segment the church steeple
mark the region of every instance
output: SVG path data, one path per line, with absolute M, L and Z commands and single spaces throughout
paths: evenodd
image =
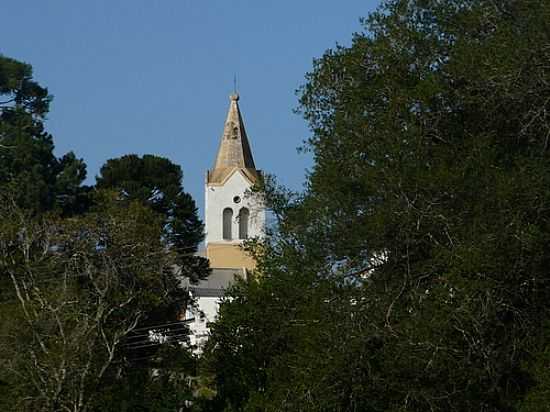
M 220 298 L 236 277 L 246 277 L 248 273 L 256 267 L 256 261 L 243 247 L 247 239 L 262 238 L 265 234 L 266 209 L 263 198 L 257 193 L 251 193 L 251 189 L 261 174 L 256 168 L 238 104 L 239 97 L 235 92 L 230 98 L 230 105 L 213 169 L 207 171 L 205 189 L 205 252 L 212 271 L 209 278 L 189 287 L 197 298 L 197 306 L 193 305 L 191 310 L 194 321 L 190 324 L 191 334 L 191 342 L 198 345 L 196 353 L 200 353 L 203 344 L 208 335 L 208 324 L 216 319 Z
M 238 104 L 239 97 L 236 93 L 231 95 L 230 104 L 213 170 L 207 171 L 205 190 L 206 253 L 212 268 L 252 268 L 256 265 L 253 259 L 240 247 L 246 239 L 261 237 L 265 234 L 265 206 L 259 196 L 250 195 L 250 188 L 257 182 L 261 172 L 256 169 L 243 121 Z
M 230 104 L 214 166 L 212 170 L 207 173 L 207 183 L 220 184 L 236 169 L 240 169 L 252 182 L 255 182 L 258 176 L 247 136 L 238 103 L 239 95 L 235 93 L 230 96 Z

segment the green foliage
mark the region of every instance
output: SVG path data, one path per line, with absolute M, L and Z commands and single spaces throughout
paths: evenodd
M 365 20 L 365 33 L 355 34 L 352 46 L 327 51 L 315 64 L 301 92 L 301 110 L 313 133 L 304 148 L 313 154 L 314 162 L 305 193 L 290 201 L 273 186 L 266 187 L 266 198 L 280 219 L 278 232 L 258 249 L 259 283 L 245 282 L 230 291 L 212 335 L 208 357 L 210 370 L 217 378 L 217 405 L 231 410 L 392 411 L 511 411 L 546 402 L 544 365 L 548 346 L 543 320 L 550 314 L 548 282 L 550 219 L 546 205 L 550 202 L 550 170 L 548 159 L 550 80 L 548 66 L 550 2 L 542 0 L 516 1 L 411 1 L 391 0 Z M 278 342 L 275 350 L 265 342 Z
M 3 108 L 14 106 L 22 109 L 26 112 L 38 117 L 43 117 L 48 111 L 51 98 L 48 93 L 48 90 L 42 87 L 32 79 L 32 67 L 28 64 L 22 63 L 16 60 L 0 55 L 0 93 L 3 97 L 3 101 L 0 104 Z
M 47 113 L 51 99 L 47 90 L 32 80 L 32 70 L 31 66 L 0 55 L 0 190 L 11 192 L 20 206 L 38 213 L 57 208 L 65 213 L 76 213 L 83 208 L 83 190 L 80 186 L 86 176 L 86 167 L 82 159 L 77 159 L 72 151 L 59 159 L 55 157 L 52 136 L 44 130 L 43 119 Z
M 533 354 L 533 355 L 525 365 L 529 372 L 534 382 L 533 388 L 528 392 L 526 397 L 521 401 L 518 411 L 523 412 L 542 412 L 548 409 L 548 401 L 550 398 L 550 344 L 549 346 L 550 339 L 548 322 L 543 320 L 542 329 L 538 335 L 540 341 L 538 346 L 539 350 Z
M 6 392 L 14 410 L 105 410 L 94 406 L 115 387 L 137 388 L 136 378 L 143 380 L 142 386 L 152 385 L 175 371 L 167 367 L 163 374 L 155 374 L 147 361 L 136 362 L 136 352 L 157 363 L 169 357 L 173 360 L 187 351 L 179 346 L 180 339 L 166 338 L 163 346 L 143 338 L 138 340 L 152 346 L 146 354 L 140 351 L 141 345 L 135 345 L 135 336 L 147 336 L 150 330 L 170 336 L 173 328 L 150 326 L 151 314 L 172 312 L 175 319 L 185 301 L 174 273 L 175 255 L 167 249 L 161 236 L 163 218 L 137 201 L 126 202 L 119 200 L 115 194 L 101 192 L 95 202 L 100 207 L 80 217 L 67 219 L 41 218 L 33 219 L 6 197 L 2 198 L 0 241 L 0 270 L 10 281 L 10 289 L 4 292 L 3 304 L 7 306 L 9 318 L 0 317 L 3 332 L 0 346 L 1 380 L 9 383 Z M 173 348 L 172 352 L 158 352 L 159 347 Z M 119 395 L 119 403 L 130 400 Z M 144 368 L 138 374 L 133 368 Z M 170 386 L 166 388 L 176 389 L 178 385 Z
M 151 358 L 147 368 L 134 365 L 123 371 L 124 375 L 123 379 L 117 379 L 102 389 L 101 396 L 96 397 L 92 410 L 111 412 L 139 411 L 148 412 L 172 412 L 176 410 L 188 411 L 189 400 L 193 399 L 192 387 L 190 383 L 195 372 L 195 365 L 196 361 L 189 352 L 176 347 L 165 346 L 158 351 L 158 356 Z
M 206 277 L 208 273 L 208 265 L 206 260 L 193 255 L 197 250 L 197 246 L 203 238 L 203 226 L 198 216 L 197 209 L 195 203 L 189 194 L 183 191 L 181 168 L 165 158 L 152 155 L 145 155 L 141 158 L 136 155 L 127 155 L 120 158 L 110 159 L 101 169 L 100 175 L 97 179 L 97 187 L 101 189 L 106 188 L 118 190 L 123 198 L 129 200 L 138 200 L 162 216 L 164 228 L 163 234 L 173 250 L 178 253 L 178 262 L 185 271 L 184 275 L 188 277 L 193 281 Z
M 208 276 L 207 260 L 193 256 L 202 237 L 202 227 L 194 202 L 181 186 L 182 169 L 165 159 L 153 156 L 129 156 L 108 161 L 94 190 L 81 186 L 86 174 L 85 164 L 71 152 L 57 159 L 53 153 L 53 138 L 44 129 L 43 121 L 51 99 L 46 90 L 32 80 L 32 68 L 28 65 L 0 55 L 0 411 L 160 411 L 189 410 L 189 400 L 194 397 L 193 377 L 196 373 L 196 360 L 188 345 L 188 329 L 181 316 L 191 298 L 181 286 L 181 275 L 196 280 Z

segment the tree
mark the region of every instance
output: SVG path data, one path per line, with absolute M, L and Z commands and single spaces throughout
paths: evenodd
M 174 254 L 167 250 L 161 236 L 162 218 L 136 201 L 124 202 L 111 193 L 101 193 L 101 208 L 80 217 L 67 219 L 32 218 L 4 196 L 1 211 L 0 266 L 11 282 L 11 299 L 4 299 L 12 319 L 0 323 L 4 329 L 0 343 L 0 362 L 3 366 L 0 379 L 8 384 L 6 391 L 11 397 L 9 410 L 67 410 L 74 411 L 107 410 L 98 406 L 113 387 L 123 387 L 139 376 L 146 380 L 142 385 L 151 385 L 168 374 L 150 370 L 134 373 L 137 355 L 154 360 L 159 356 L 158 348 L 165 348 L 164 359 L 169 348 L 178 353 L 188 353 L 179 343 L 185 341 L 186 328 L 180 321 L 178 330 L 174 322 L 151 323 L 150 314 L 160 312 L 180 312 L 185 302 L 173 269 L 175 263 Z M 112 410 L 120 410 L 120 403 L 132 398 L 111 399 Z M 177 385 L 166 385 L 166 390 L 176 390 Z M 149 335 L 153 331 L 159 336 L 156 340 Z M 148 365 L 142 360 L 139 365 Z
M 97 178 L 97 187 L 101 189 L 107 188 L 117 190 L 126 199 L 139 201 L 151 208 L 163 217 L 163 235 L 178 256 L 178 263 L 183 271 L 181 275 L 186 276 L 195 281 L 208 275 L 208 264 L 205 259 L 194 255 L 200 242 L 203 238 L 203 226 L 198 216 L 195 203 L 189 194 L 184 191 L 182 185 L 182 169 L 167 159 L 152 155 L 145 155 L 141 158 L 136 155 L 126 155 L 119 158 L 108 160 L 101 169 L 100 174 Z
M 30 65 L 0 55 L 0 190 L 8 190 L 13 193 L 18 204 L 36 212 L 42 212 L 56 208 L 66 213 L 73 213 L 82 209 L 85 205 L 82 184 L 86 176 L 86 167 L 82 159 L 78 159 L 71 151 L 58 160 L 53 153 L 54 146 L 52 136 L 44 130 L 43 120 L 48 111 L 51 98 L 47 89 L 42 87 L 32 79 L 32 69 Z
M 25 112 L 37 117 L 43 118 L 48 111 L 51 98 L 47 89 L 42 87 L 36 82 L 32 80 L 32 68 L 29 64 L 22 63 L 10 58 L 0 55 L 0 93 L 3 97 L 3 101 L 0 104 L 3 110 L 17 108 L 24 110 Z
M 208 262 L 193 255 L 202 237 L 202 227 L 192 198 L 181 189 L 181 169 L 165 159 L 149 156 L 144 157 L 149 178 L 157 172 L 156 179 L 130 182 L 128 187 L 118 185 L 116 181 L 103 179 L 95 189 L 80 186 L 86 174 L 84 163 L 71 152 L 57 159 L 53 153 L 53 138 L 44 129 L 43 121 L 51 99 L 46 89 L 33 82 L 31 66 L 0 56 L 0 184 L 0 366 L 0 410 L 67 411 L 143 411 L 187 410 L 193 392 L 190 383 L 196 362 L 189 347 L 188 330 L 182 315 L 191 298 L 182 285 L 181 275 L 196 280 L 208 275 Z
M 260 410 L 508 411 L 535 406 L 548 382 L 541 366 L 547 358 L 548 268 L 549 214 L 545 205 L 550 202 L 548 154 L 550 82 L 548 69 L 550 38 L 546 22 L 550 12 L 548 1 L 415 1 L 391 0 L 364 21 L 365 32 L 355 35 L 351 47 L 338 47 L 317 60 L 300 94 L 301 109 L 313 132 L 304 149 L 312 151 L 314 162 L 305 193 L 289 203 L 268 185 L 266 197 L 281 218 L 278 234 L 258 250 L 260 279 L 257 284 L 242 282 L 230 291 L 214 329 L 208 356 L 217 381 L 217 404 L 238 410 Z M 282 342 L 279 349 L 263 351 L 265 338 Z M 254 370 L 231 369 L 232 359 L 255 366 Z

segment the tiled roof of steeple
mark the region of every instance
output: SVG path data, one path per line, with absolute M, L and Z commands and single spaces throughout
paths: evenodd
M 258 173 L 255 166 L 243 121 L 238 104 L 239 97 L 237 93 L 230 96 L 230 105 L 215 163 L 214 168 L 208 172 L 207 179 L 207 183 L 216 183 L 220 184 L 236 169 L 242 170 L 247 177 L 254 182 L 258 178 Z

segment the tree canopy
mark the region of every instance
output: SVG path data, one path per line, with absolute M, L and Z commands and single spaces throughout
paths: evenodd
M 32 80 L 31 66 L 0 55 L 0 165 L 0 388 L 0 409 L 14 411 L 148 411 L 189 410 L 189 402 L 193 397 L 190 381 L 195 374 L 195 360 L 188 339 L 189 330 L 184 318 L 185 308 L 194 301 L 182 284 L 182 276 L 194 281 L 208 276 L 208 261 L 193 255 L 202 237 L 202 226 L 193 200 L 182 188 L 182 169 L 165 158 L 147 155 L 142 158 L 131 155 L 108 161 L 94 187 L 81 186 L 86 174 L 85 163 L 71 152 L 59 158 L 54 155 L 53 137 L 45 131 L 43 121 L 51 99 L 47 90 Z
M 45 131 L 43 120 L 48 111 L 51 98 L 47 90 L 32 79 L 32 66 L 7 57 L 0 55 L 0 190 L 11 192 L 18 204 L 27 209 L 32 209 L 39 213 L 56 208 L 66 213 L 73 213 L 83 208 L 83 189 L 81 185 L 86 176 L 86 166 L 82 159 L 78 159 L 71 151 L 58 159 L 53 153 L 54 147 L 52 136 Z
M 550 59 L 549 2 L 545 0 L 513 1 L 421 1 L 389 0 L 363 21 L 364 32 L 355 34 L 351 47 L 335 47 L 316 61 L 300 93 L 300 110 L 311 127 L 311 137 L 303 147 L 315 158 L 305 193 L 290 197 L 271 184 L 265 188 L 267 199 L 280 219 L 278 232 L 256 251 L 259 263 L 257 280 L 242 281 L 233 288 L 221 308 L 219 321 L 213 326 L 206 368 L 214 377 L 218 393 L 213 410 L 260 410 L 487 411 L 544 410 L 548 403 L 548 375 L 541 366 L 548 360 L 548 266 L 550 179 L 548 138 L 550 134 Z
M 299 93 L 300 109 L 312 132 L 304 147 L 315 159 L 303 193 L 291 193 L 267 178 L 260 188 L 278 223 L 265 239 L 247 243 L 257 260 L 257 271 L 229 288 L 200 364 L 201 380 L 196 379 L 196 363 L 185 343 L 187 328 L 180 318 L 182 305 L 190 301 L 174 269 L 195 281 L 207 275 L 206 261 L 193 256 L 203 231 L 193 200 L 183 191 L 181 169 L 168 160 L 150 155 L 130 155 L 107 161 L 94 188 L 85 193 L 86 207 L 79 206 L 85 164 L 70 153 L 58 160 L 53 154 L 53 140 L 41 123 L 51 101 L 47 90 L 32 80 L 31 66 L 0 56 L 0 348 L 0 408 L 22 410 L 122 411 L 126 410 L 277 411 L 435 411 L 531 412 L 548 410 L 550 327 L 549 251 L 550 235 L 550 2 L 546 0 L 388 0 L 363 21 L 363 32 L 355 34 L 350 47 L 338 46 L 316 60 Z
M 119 158 L 108 160 L 101 170 L 97 180 L 97 189 L 113 189 L 118 191 L 123 198 L 129 201 L 136 200 L 151 208 L 162 217 L 163 231 L 163 236 L 173 250 L 177 253 L 178 263 L 182 269 L 184 275 L 195 281 L 208 275 L 208 263 L 205 259 L 195 255 L 199 243 L 203 238 L 203 225 L 198 216 L 197 206 L 191 196 L 183 190 L 182 183 L 183 174 L 180 167 L 167 159 L 152 155 L 145 155 L 141 157 L 134 155 L 126 155 Z

